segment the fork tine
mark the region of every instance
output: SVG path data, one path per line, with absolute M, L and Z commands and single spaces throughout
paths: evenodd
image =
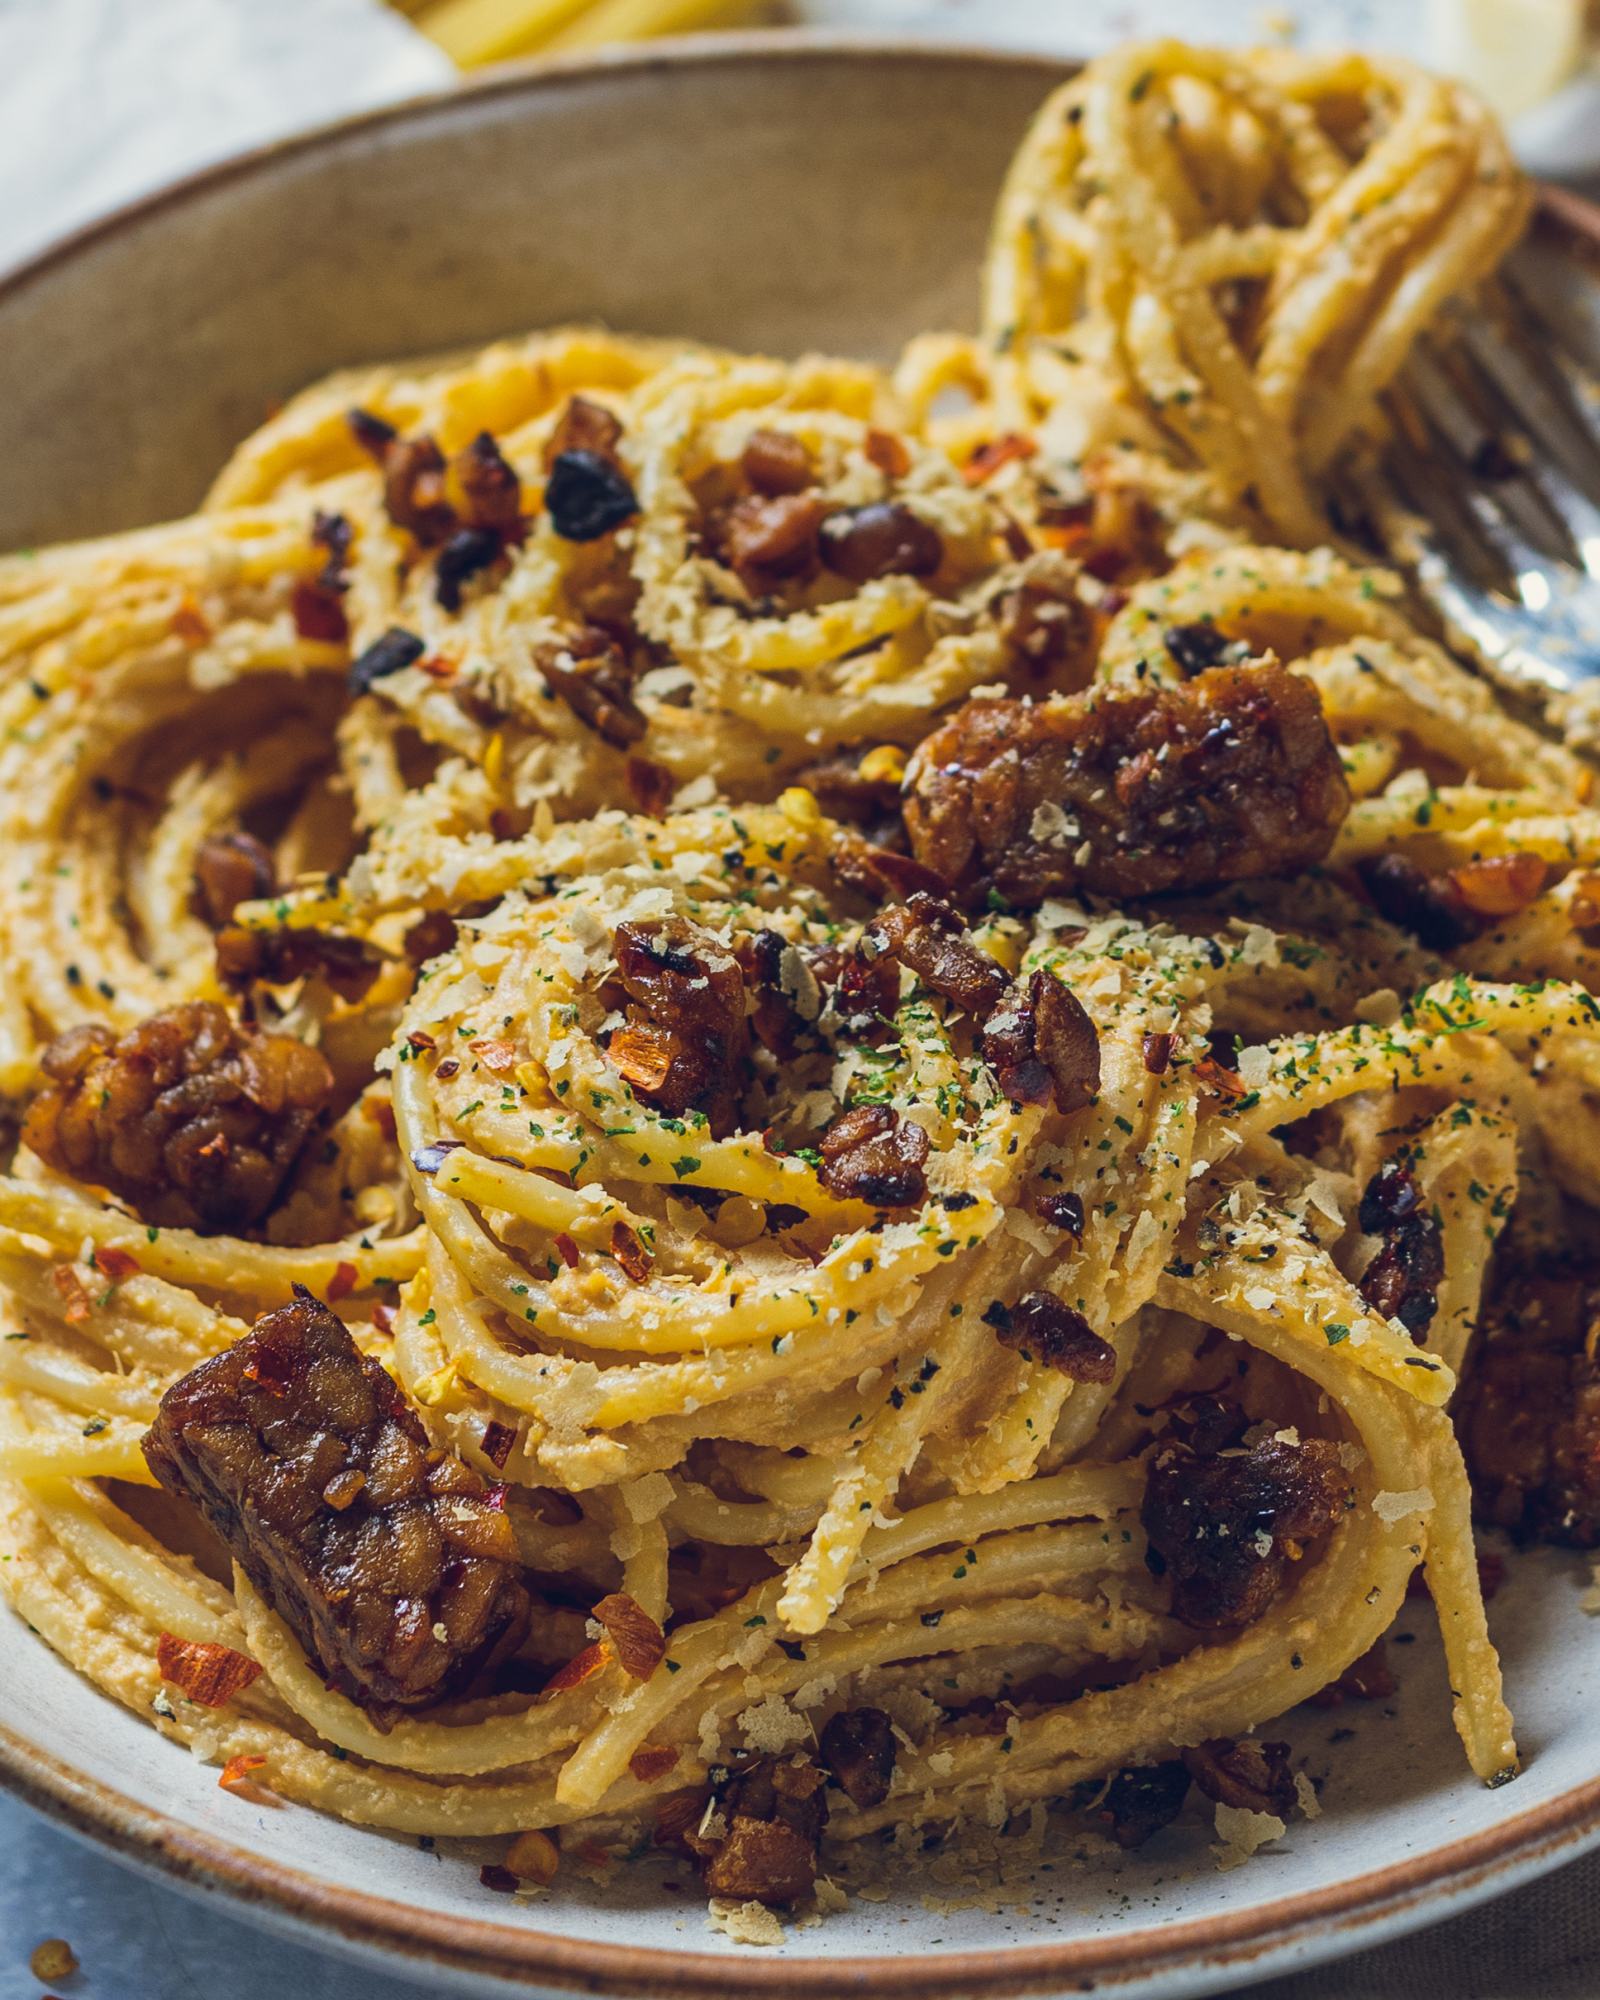
M 1419 344 L 1383 405 L 1393 425 L 1380 467 L 1349 467 L 1367 504 L 1347 511 L 1359 527 L 1361 514 L 1416 595 L 1419 609 L 1437 616 L 1450 642 L 1498 681 L 1533 698 L 1554 724 L 1567 705 L 1563 698 L 1600 677 L 1600 390 L 1583 360 L 1588 340 L 1557 328 L 1520 285 L 1499 285 L 1481 301 L 1459 302 L 1445 314 L 1438 337 Z M 1557 271 L 1542 288 L 1559 304 L 1569 297 L 1571 271 Z
M 1491 323 L 1460 308 L 1454 316 L 1466 347 L 1486 375 L 1493 380 L 1539 450 L 1544 464 L 1559 464 L 1592 505 L 1600 506 L 1600 413 L 1592 406 L 1593 391 L 1583 367 L 1568 351 L 1560 333 L 1520 287 L 1507 278 L 1503 283 L 1507 309 Z
M 1461 483 L 1447 476 L 1437 454 L 1432 450 L 1427 427 L 1405 400 L 1392 395 L 1386 403 L 1394 422 L 1394 435 L 1384 459 L 1408 505 L 1432 533 L 1413 527 L 1405 538 L 1423 548 L 1429 546 L 1448 567 L 1461 573 L 1477 589 L 1514 599 L 1518 595 L 1516 573 L 1504 549 L 1485 533 L 1483 524 L 1466 502 Z M 1407 565 L 1407 554 L 1388 537 L 1391 556 Z
M 1370 524 L 1420 601 L 1416 615 L 1423 630 L 1431 613 L 1447 643 L 1467 654 L 1504 687 L 1542 704 L 1567 693 L 1594 669 L 1569 632 L 1548 630 L 1546 621 L 1468 572 L 1454 546 L 1439 533 L 1437 519 L 1420 519 L 1398 528 L 1392 496 L 1397 469 L 1392 454 L 1381 469 L 1374 467 L 1355 473 L 1355 496 L 1343 502 L 1351 514 Z
M 1439 356 L 1420 348 L 1406 371 L 1406 386 L 1438 443 L 1451 453 L 1464 477 L 1463 497 L 1491 540 L 1510 543 L 1505 552 L 1519 574 L 1549 561 L 1577 566 L 1584 561 L 1578 542 L 1559 505 L 1544 490 L 1531 465 L 1532 446 L 1520 437 L 1520 424 L 1494 382 L 1457 350 Z M 1523 451 L 1507 450 L 1506 434 L 1523 443 Z
M 1525 455 L 1533 460 L 1519 467 L 1528 486 L 1538 491 L 1542 503 L 1563 523 L 1563 541 L 1569 546 L 1565 560 L 1600 581 L 1600 504 L 1596 504 L 1600 481 L 1600 441 L 1591 428 L 1597 420 L 1575 406 L 1573 420 L 1561 434 L 1561 451 L 1546 449 L 1543 434 L 1529 418 L 1528 405 L 1513 402 L 1506 392 L 1506 371 L 1495 372 L 1482 364 L 1477 344 L 1460 343 L 1452 350 L 1459 370 L 1468 374 L 1501 427 L 1520 431 L 1526 440 Z M 1586 457 L 1594 459 L 1594 478 L 1583 478 L 1573 471 L 1575 464 L 1581 472 Z

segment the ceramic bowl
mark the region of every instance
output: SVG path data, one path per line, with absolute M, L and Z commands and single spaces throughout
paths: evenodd
M 986 218 L 1006 160 L 1059 67 L 1047 61 L 913 46 L 742 37 L 676 45 L 545 72 L 522 71 L 320 132 L 209 172 L 93 228 L 1 283 L 0 547 L 116 528 L 187 510 L 232 445 L 285 394 L 334 365 L 452 346 L 571 318 L 791 353 L 818 347 L 885 358 L 913 330 L 970 324 Z M 1051 1841 L 1040 1866 L 987 1895 L 952 1889 L 930 1855 L 889 1869 L 890 1890 L 758 1954 L 710 1932 L 697 1894 L 669 1894 L 646 1869 L 618 1869 L 603 1886 L 570 1880 L 534 1903 L 491 1894 L 467 1862 L 290 1808 L 254 1805 L 80 1681 L 14 1618 L 0 1619 L 0 1776 L 23 1797 L 140 1867 L 229 1899 L 265 1924 L 429 1976 L 440 1991 L 799 1999 L 855 1993 L 933 2000 L 1105 1990 L 1174 2000 L 1372 1943 L 1508 1887 L 1600 1840 L 1600 1650 L 1579 1603 L 1582 1566 L 1544 1553 L 1519 1561 L 1490 1611 L 1529 1763 L 1516 1784 L 1492 1793 L 1472 1782 L 1451 1731 L 1443 1666 L 1417 1606 L 1395 1701 L 1296 1713 L 1282 1729 L 1324 1782 L 1322 1815 L 1238 1871 L 1220 1873 L 1198 1819 L 1121 1858 L 1067 1833 Z

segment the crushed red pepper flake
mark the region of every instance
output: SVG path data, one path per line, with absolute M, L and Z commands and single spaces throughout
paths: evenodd
M 342 1260 L 336 1264 L 327 1284 L 325 1295 L 328 1302 L 335 1302 L 355 1291 L 358 1279 L 358 1272 L 355 1264 Z
M 249 1657 L 220 1643 L 185 1640 L 163 1631 L 157 1640 L 157 1665 L 163 1679 L 178 1688 L 187 1698 L 207 1708 L 221 1708 L 262 1675 L 262 1667 Z
M 604 1669 L 611 1657 L 610 1649 L 603 1643 L 597 1642 L 585 1648 L 558 1670 L 542 1691 L 543 1696 L 551 1696 L 580 1685 Z
M 863 446 L 864 456 L 889 479 L 902 479 L 910 469 L 910 454 L 903 440 L 894 434 L 877 428 L 868 429 Z
M 52 1283 L 63 1304 L 63 1317 L 70 1324 L 76 1324 L 88 1318 L 92 1308 L 89 1296 L 75 1268 L 68 1264 L 54 1266 L 51 1275 Z
M 132 1254 L 118 1247 L 106 1245 L 95 1249 L 93 1261 L 97 1269 L 113 1283 L 121 1282 L 140 1273 L 142 1267 Z
M 186 594 L 172 613 L 169 622 L 172 633 L 187 644 L 198 645 L 206 643 L 213 635 L 214 629 L 211 622 L 193 596 Z
M 613 1225 L 611 1236 L 611 1255 L 633 1283 L 643 1283 L 651 1270 L 651 1260 L 638 1235 L 631 1227 L 619 1221 Z
M 278 1803 L 263 1783 L 254 1780 L 253 1774 L 263 1768 L 268 1760 L 262 1753 L 240 1753 L 228 1758 L 218 1778 L 219 1787 L 249 1801 L 262 1804 Z
M 664 1776 L 676 1766 L 680 1756 L 679 1747 L 671 1745 L 647 1745 L 636 1751 L 630 1759 L 629 1767 L 631 1775 L 641 1784 L 649 1784 Z
M 1033 439 L 1019 433 L 1008 433 L 978 446 L 961 468 L 961 476 L 970 486 L 984 483 L 1006 464 L 1026 459 L 1034 455 L 1038 447 Z
M 1215 1095 L 1231 1100 L 1245 1096 L 1245 1085 L 1237 1072 L 1208 1055 L 1194 1064 L 1194 1076 L 1202 1088 Z
M 497 1420 L 491 1420 L 486 1426 L 480 1441 L 480 1447 L 486 1457 L 498 1468 L 504 1468 L 516 1443 L 517 1434 L 515 1429 Z
M 625 774 L 630 795 L 638 810 L 653 817 L 663 816 L 670 805 L 676 789 L 676 780 L 669 769 L 651 760 L 639 757 L 629 757 Z
M 666 1640 L 660 1625 L 627 1593 L 611 1593 L 593 1607 L 593 1616 L 605 1629 L 615 1649 L 619 1663 L 632 1679 L 647 1681 L 665 1656 Z
M 1543 890 L 1551 872 L 1543 858 L 1533 853 L 1519 852 L 1470 860 L 1451 871 L 1449 878 L 1459 896 L 1476 916 L 1493 919 L 1513 915 L 1537 899 Z
M 515 1044 L 507 1040 L 498 1038 L 483 1038 L 470 1041 L 467 1046 L 484 1068 L 496 1074 L 508 1073 L 515 1067 L 519 1053 Z
M 554 1245 L 564 1264 L 569 1268 L 576 1268 L 580 1260 L 580 1253 L 577 1245 L 573 1238 L 564 1231 L 555 1236 Z

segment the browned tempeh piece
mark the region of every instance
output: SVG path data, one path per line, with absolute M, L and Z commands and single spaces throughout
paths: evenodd
M 1348 787 L 1314 687 L 1272 663 L 1214 668 L 1182 686 L 1109 689 L 1048 701 L 974 700 L 925 741 L 912 762 L 905 815 L 917 859 L 960 889 L 990 887 L 1017 905 L 1080 891 L 1121 899 L 1297 871 L 1324 857 L 1349 807 Z
M 480 1476 L 453 1454 L 432 1446 L 397 1385 L 376 1362 L 362 1356 L 340 1319 L 299 1286 L 293 1302 L 264 1315 L 235 1347 L 203 1363 L 168 1389 L 143 1449 L 151 1470 L 164 1487 L 192 1502 L 297 1637 L 330 1685 L 373 1711 L 423 1706 L 461 1688 L 520 1639 L 530 1610 L 511 1522 Z

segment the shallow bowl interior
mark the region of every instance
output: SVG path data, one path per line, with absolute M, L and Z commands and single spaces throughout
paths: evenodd
M 1061 66 L 1048 60 L 861 45 L 850 52 L 782 38 L 721 40 L 721 55 L 666 49 L 533 76 L 523 72 L 248 156 L 90 230 L 0 285 L 0 549 L 136 525 L 189 509 L 230 448 L 287 394 L 334 366 L 437 350 L 574 319 L 788 354 L 815 349 L 887 359 L 912 332 L 973 323 L 981 241 L 1005 162 Z

